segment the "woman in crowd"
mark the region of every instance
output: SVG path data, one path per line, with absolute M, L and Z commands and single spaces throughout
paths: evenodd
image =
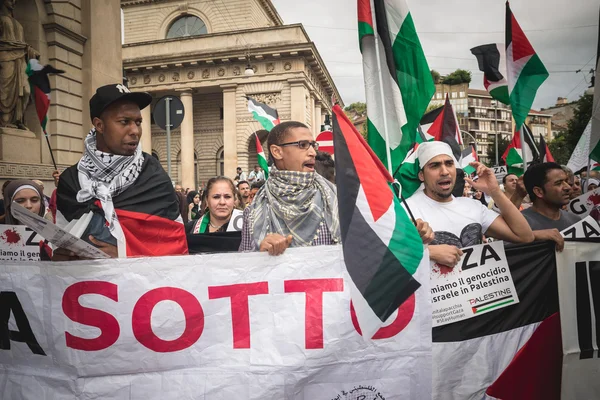
M 237 191 L 232 180 L 223 176 L 210 179 L 204 192 L 203 202 L 206 206 L 204 214 L 200 220 L 188 222 L 187 229 L 188 248 L 190 255 L 205 252 L 236 252 L 241 242 L 241 226 L 235 226 L 234 221 L 240 225 L 243 219 L 243 213 L 235 209 L 236 195 Z
M 594 178 L 590 178 L 588 181 L 587 193 L 588 192 L 590 192 L 598 188 L 600 181 L 599 180 Z
M 191 191 L 187 194 L 188 210 L 188 221 L 196 220 L 200 219 L 201 215 L 200 202 L 200 194 L 195 191 Z
M 14 180 L 9 183 L 4 190 L 4 201 L 6 213 L 5 220 L 5 224 L 16 225 L 22 225 L 11 213 L 12 203 L 15 202 L 19 204 L 33 213 L 38 215 L 44 217 L 46 209 L 43 203 L 43 193 L 41 187 L 31 180 Z

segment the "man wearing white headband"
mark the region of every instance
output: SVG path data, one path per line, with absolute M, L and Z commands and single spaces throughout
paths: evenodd
M 465 181 L 475 189 L 490 195 L 500 210 L 500 215 L 486 208 L 481 202 L 465 197 L 455 198 L 452 194 L 456 180 L 456 161 L 449 145 L 443 142 L 435 141 L 421 144 L 417 150 L 417 157 L 421 168 L 419 178 L 423 184 L 421 189 L 408 199 L 407 203 L 415 218 L 419 218 L 429 223 L 435 234 L 435 238 L 429 247 L 430 257 L 435 263 L 451 267 L 456 265 L 462 255 L 461 248 L 481 244 L 483 234 L 495 238 L 512 242 L 530 242 L 534 240 L 533 234 L 526 220 L 500 189 L 493 171 L 479 162 L 471 163 L 479 179 L 473 180 L 465 176 Z

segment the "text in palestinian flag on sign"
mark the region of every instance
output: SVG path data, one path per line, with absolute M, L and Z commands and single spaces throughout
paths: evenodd
M 503 242 L 498 241 L 462 249 L 463 255 L 456 267 L 452 269 L 448 267 L 436 264 L 432 265 L 431 284 L 432 308 L 433 327 L 444 325 L 475 317 L 479 315 L 518 303 L 518 297 L 508 265 Z

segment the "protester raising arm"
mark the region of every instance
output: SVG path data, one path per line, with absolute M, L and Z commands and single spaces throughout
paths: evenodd
M 492 197 L 501 214 L 490 226 L 486 233 L 488 236 L 515 243 L 527 243 L 534 240 L 534 235 L 527 221 L 511 201 L 501 190 L 498 184 L 495 176 L 491 169 L 478 162 L 469 164 L 475 168 L 478 179 L 474 180 L 469 178 L 465 178 L 476 190 L 480 190 Z

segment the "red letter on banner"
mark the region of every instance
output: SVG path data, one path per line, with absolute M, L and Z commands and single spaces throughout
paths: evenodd
M 118 289 L 117 285 L 109 282 L 101 281 L 86 281 L 82 282 L 78 282 L 68 287 L 63 294 L 62 303 L 63 312 L 70 319 L 75 322 L 86 325 L 95 327 L 101 330 L 100 336 L 93 339 L 87 339 L 75 336 L 65 331 L 66 346 L 77 350 L 92 351 L 96 351 L 106 349 L 116 342 L 120 333 L 119 323 L 113 315 L 103 311 L 91 308 L 84 307 L 79 304 L 79 297 L 86 294 L 98 294 L 107 297 L 116 302 L 118 301 Z
M 292 280 L 284 282 L 284 289 L 286 293 L 302 292 L 306 293 L 305 316 L 305 345 L 307 349 L 318 349 L 323 348 L 323 292 L 338 292 L 343 291 L 343 278 L 332 278 L 330 279 L 318 279 Z
M 380 328 L 371 339 L 386 339 L 395 336 L 405 328 L 411 321 L 414 313 L 415 305 L 415 296 L 413 293 L 398 309 L 398 313 L 396 318 L 390 325 Z M 362 337 L 362 333 L 358 323 L 352 301 L 350 302 L 351 320 L 356 330 Z
M 139 342 L 146 347 L 156 352 L 173 352 L 182 350 L 187 348 L 194 344 L 200 337 L 203 331 L 204 325 L 204 317 L 203 310 L 198 300 L 189 292 L 179 288 L 169 287 L 164 287 L 150 290 L 142 296 L 135 305 L 132 314 L 132 327 L 134 335 Z M 151 315 L 154 308 L 158 303 L 167 300 L 175 301 L 182 309 L 185 316 L 186 326 L 182 335 L 178 338 L 170 341 L 161 339 L 154 334 L 151 324 Z
M 216 299 L 230 297 L 231 301 L 232 326 L 233 334 L 233 348 L 250 348 L 250 329 L 249 310 L 248 297 L 252 295 L 268 294 L 268 282 L 256 282 L 258 283 L 238 284 L 223 286 L 208 287 L 209 299 Z

